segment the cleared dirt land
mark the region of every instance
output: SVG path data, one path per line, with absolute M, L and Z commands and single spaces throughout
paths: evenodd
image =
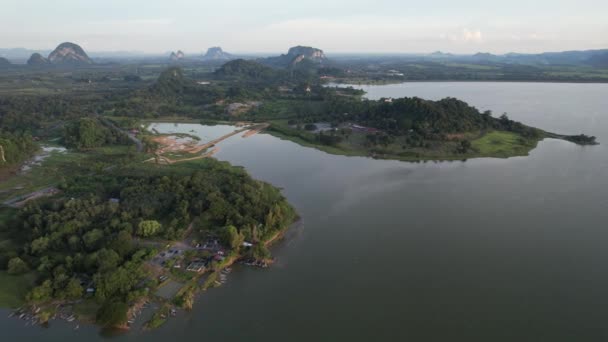
M 202 144 L 197 140 L 191 137 L 186 137 L 175 135 L 159 135 L 152 138 L 160 147 L 155 151 L 156 157 L 146 161 L 153 161 L 160 163 L 172 164 L 177 162 L 188 161 L 210 157 L 214 155 L 218 149 L 217 144 L 224 140 L 241 133 L 245 132 L 242 137 L 246 138 L 256 134 L 270 126 L 267 124 L 257 124 L 259 125 L 248 126 L 241 128 L 235 130 L 218 138 Z M 180 158 L 176 159 L 174 154 L 179 154 Z M 205 151 L 205 153 L 198 155 L 197 154 Z M 206 150 L 213 148 L 210 152 Z

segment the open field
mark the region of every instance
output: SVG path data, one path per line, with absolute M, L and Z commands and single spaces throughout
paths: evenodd
M 85 159 L 86 155 L 82 153 L 73 152 L 67 153 L 54 153 L 42 162 L 42 165 L 32 167 L 28 172 L 21 172 L 5 181 L 0 184 L 0 201 L 3 202 L 8 199 L 27 194 L 48 186 L 57 184 L 62 181 L 69 172 L 77 172 L 79 163 Z
M 529 151 L 537 145 L 537 141 L 526 139 L 514 133 L 498 131 L 494 131 L 488 133 L 472 142 L 472 146 L 477 152 L 483 156 L 502 157 L 507 157 L 519 155 L 527 155 Z
M 33 166 L 28 172 L 20 172 L 16 175 L 0 183 L 0 202 L 1 202 L 36 191 L 49 186 L 58 186 L 71 174 L 85 174 L 89 172 L 96 172 L 134 160 L 143 160 L 147 157 L 143 154 L 137 154 L 135 150 L 135 146 L 107 146 L 83 151 L 69 150 L 65 152 L 54 152 L 39 165 Z

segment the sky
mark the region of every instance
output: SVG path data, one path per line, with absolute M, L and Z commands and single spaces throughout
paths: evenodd
M 438 51 L 457 53 L 489 52 L 494 53 L 520 52 L 527 53 L 555 51 L 608 48 L 608 0 L 580 0 L 574 1 L 548 0 L 460 1 L 438 0 L 302 0 L 167 0 L 2 0 L 0 16 L 0 48 L 22 47 L 32 49 L 48 50 L 65 41 L 77 43 L 87 51 L 137 51 L 154 54 L 180 50 L 190 53 L 201 53 L 211 46 L 221 46 L 226 51 L 238 53 L 266 53 L 285 52 L 290 46 L 305 45 L 317 47 L 328 53 L 427 53 Z

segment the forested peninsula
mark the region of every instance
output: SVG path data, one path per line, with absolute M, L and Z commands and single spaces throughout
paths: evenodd
M 426 160 L 456 160 L 480 157 L 508 157 L 527 154 L 542 138 L 564 139 L 580 145 L 596 145 L 595 138 L 581 134 L 564 136 L 510 120 L 507 113 L 496 116 L 490 111 L 483 112 L 456 98 L 433 101 L 416 98 L 366 99 L 360 89 L 328 87 L 328 76 L 342 72 L 329 64 L 319 49 L 299 47 L 289 51 L 298 54 L 293 61 L 289 55 L 262 60 L 232 60 L 220 65 L 117 65 L 39 66 L 0 75 L 0 259 L 0 306 L 13 308 L 16 316 L 41 325 L 58 318 L 70 321 L 92 321 L 106 327 L 128 328 L 152 301 L 160 307 L 145 324 L 145 328 L 157 328 L 178 310 L 192 308 L 195 294 L 222 284 L 235 261 L 254 267 L 268 267 L 273 261 L 268 248 L 298 217 L 277 187 L 252 179 L 245 170 L 213 159 L 213 143 L 192 147 L 178 159 L 163 143 L 171 139 L 145 129 L 146 122 L 158 121 L 240 125 L 236 132 L 264 132 L 334 154 L 415 161 Z M 178 288 L 176 292 L 166 294 L 166 288 Z

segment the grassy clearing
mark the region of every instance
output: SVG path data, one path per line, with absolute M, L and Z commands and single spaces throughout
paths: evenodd
M 483 156 L 506 158 L 507 157 L 523 155 L 528 155 L 529 151 L 537 145 L 537 141 L 535 140 L 526 139 L 517 134 L 511 132 L 493 131 L 473 141 L 472 144 L 473 149 Z
M 38 166 L 34 166 L 30 171 L 11 177 L 0 184 L 0 201 L 10 198 L 30 193 L 44 187 L 57 184 L 64 179 L 64 175 L 70 174 L 77 171 L 74 167 L 84 158 L 84 154 L 80 153 L 60 153 L 54 152 Z
M 28 292 L 34 285 L 36 277 L 35 273 L 32 272 L 27 274 L 18 276 L 10 275 L 5 271 L 0 271 L 0 307 L 11 308 L 16 308 L 20 306 L 24 303 L 25 297 Z
M 140 162 L 148 158 L 148 155 L 136 153 L 135 146 L 117 146 L 106 146 L 84 151 L 69 150 L 65 152 L 53 152 L 39 165 L 35 165 L 27 172 L 18 174 L 7 179 L 0 184 L 0 202 L 19 196 L 24 195 L 49 186 L 56 186 L 66 179 L 67 175 L 78 174 L 85 174 L 93 172 L 101 172 L 105 169 L 133 162 Z

